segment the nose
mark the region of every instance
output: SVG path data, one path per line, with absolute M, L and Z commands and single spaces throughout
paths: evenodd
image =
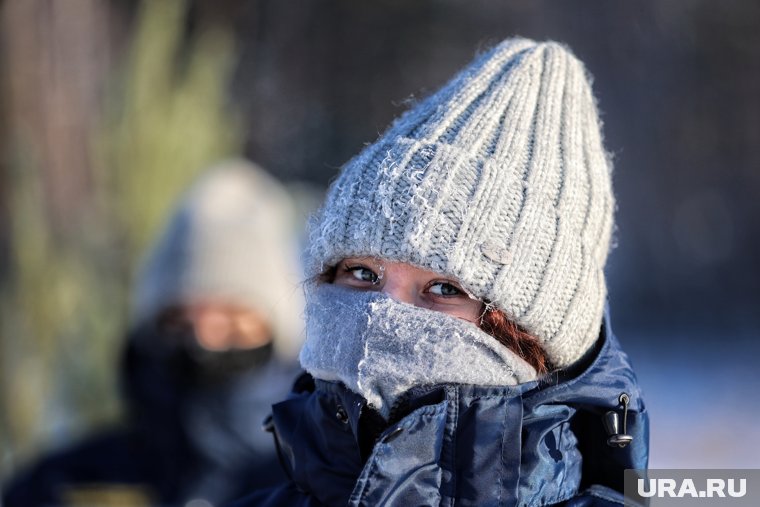
M 199 345 L 208 350 L 217 351 L 226 350 L 230 348 L 230 338 L 233 334 L 233 321 L 230 315 L 218 308 L 211 306 L 201 306 L 193 307 L 189 310 L 189 317 L 194 326 L 196 338 Z
M 397 301 L 413 305 L 417 305 L 416 289 L 412 283 L 407 280 L 401 279 L 397 277 L 391 278 L 389 276 L 387 281 L 383 286 L 380 292 L 385 294 Z

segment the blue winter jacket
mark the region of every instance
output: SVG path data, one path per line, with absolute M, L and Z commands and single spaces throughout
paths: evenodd
M 450 506 L 543 506 L 547 505 L 586 506 L 621 505 L 624 468 L 647 468 L 648 420 L 641 394 L 629 361 L 611 330 L 607 315 L 596 347 L 576 370 L 563 372 L 547 382 L 498 387 L 463 385 L 442 385 L 412 390 L 395 405 L 388 423 L 378 416 L 360 396 L 337 384 L 301 377 L 289 399 L 274 406 L 270 427 L 278 444 L 281 462 L 291 480 L 278 488 L 258 492 L 236 503 L 235 507 L 262 506 Z M 625 427 L 632 440 L 626 447 L 610 446 L 603 421 L 606 412 L 617 412 L 622 430 L 624 410 L 619 397 L 624 393 L 630 398 Z

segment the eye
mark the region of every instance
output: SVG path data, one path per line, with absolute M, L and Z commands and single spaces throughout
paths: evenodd
M 350 272 L 353 277 L 357 280 L 364 282 L 368 282 L 373 284 L 377 284 L 379 280 L 378 275 L 370 269 L 360 265 L 358 266 L 347 266 L 346 271 Z
M 434 295 L 447 297 L 456 296 L 463 294 L 464 292 L 456 286 L 450 283 L 446 282 L 435 282 L 429 286 L 428 291 Z

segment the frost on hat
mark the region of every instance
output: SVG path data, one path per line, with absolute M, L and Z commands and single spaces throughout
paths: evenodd
M 443 87 L 400 117 L 379 139 L 346 164 L 310 228 L 310 249 L 307 256 L 307 275 L 315 275 L 347 256 L 373 256 L 409 263 L 457 278 L 466 290 L 505 311 L 506 315 L 539 339 L 553 364 L 559 367 L 570 365 L 584 354 L 598 337 L 606 294 L 604 267 L 609 250 L 614 206 L 610 175 L 611 167 L 602 142 L 599 119 L 587 74 L 581 62 L 563 45 L 553 42 L 538 43 L 524 39 L 509 39 L 481 55 Z

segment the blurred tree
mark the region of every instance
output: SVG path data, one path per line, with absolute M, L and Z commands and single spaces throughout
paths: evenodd
M 126 321 L 130 281 L 142 251 L 162 222 L 177 195 L 201 168 L 219 158 L 238 155 L 241 143 L 239 120 L 228 110 L 226 95 L 235 52 L 231 36 L 221 28 L 201 26 L 187 31 L 187 1 L 140 2 L 122 63 L 110 38 L 126 23 L 109 4 L 95 0 L 72 0 L 64 4 L 53 0 L 7 1 L 2 12 L 3 108 L 11 111 L 5 127 L 11 139 L 3 153 L 4 181 L 14 190 L 7 196 L 9 277 L 0 280 L 0 426 L 0 457 L 6 472 L 38 450 L 40 442 L 60 441 L 97 424 L 117 418 L 115 363 Z
M 222 29 L 214 28 L 198 31 L 189 39 L 185 37 L 186 4 L 182 1 L 165 2 L 143 2 L 127 66 L 114 80 L 116 100 L 111 100 L 98 144 L 101 163 L 96 165 L 97 187 L 105 209 L 115 217 L 124 233 L 124 247 L 131 266 L 154 235 L 178 193 L 189 179 L 205 166 L 221 157 L 238 154 L 242 140 L 240 120 L 226 108 L 228 82 L 235 57 L 231 35 Z

